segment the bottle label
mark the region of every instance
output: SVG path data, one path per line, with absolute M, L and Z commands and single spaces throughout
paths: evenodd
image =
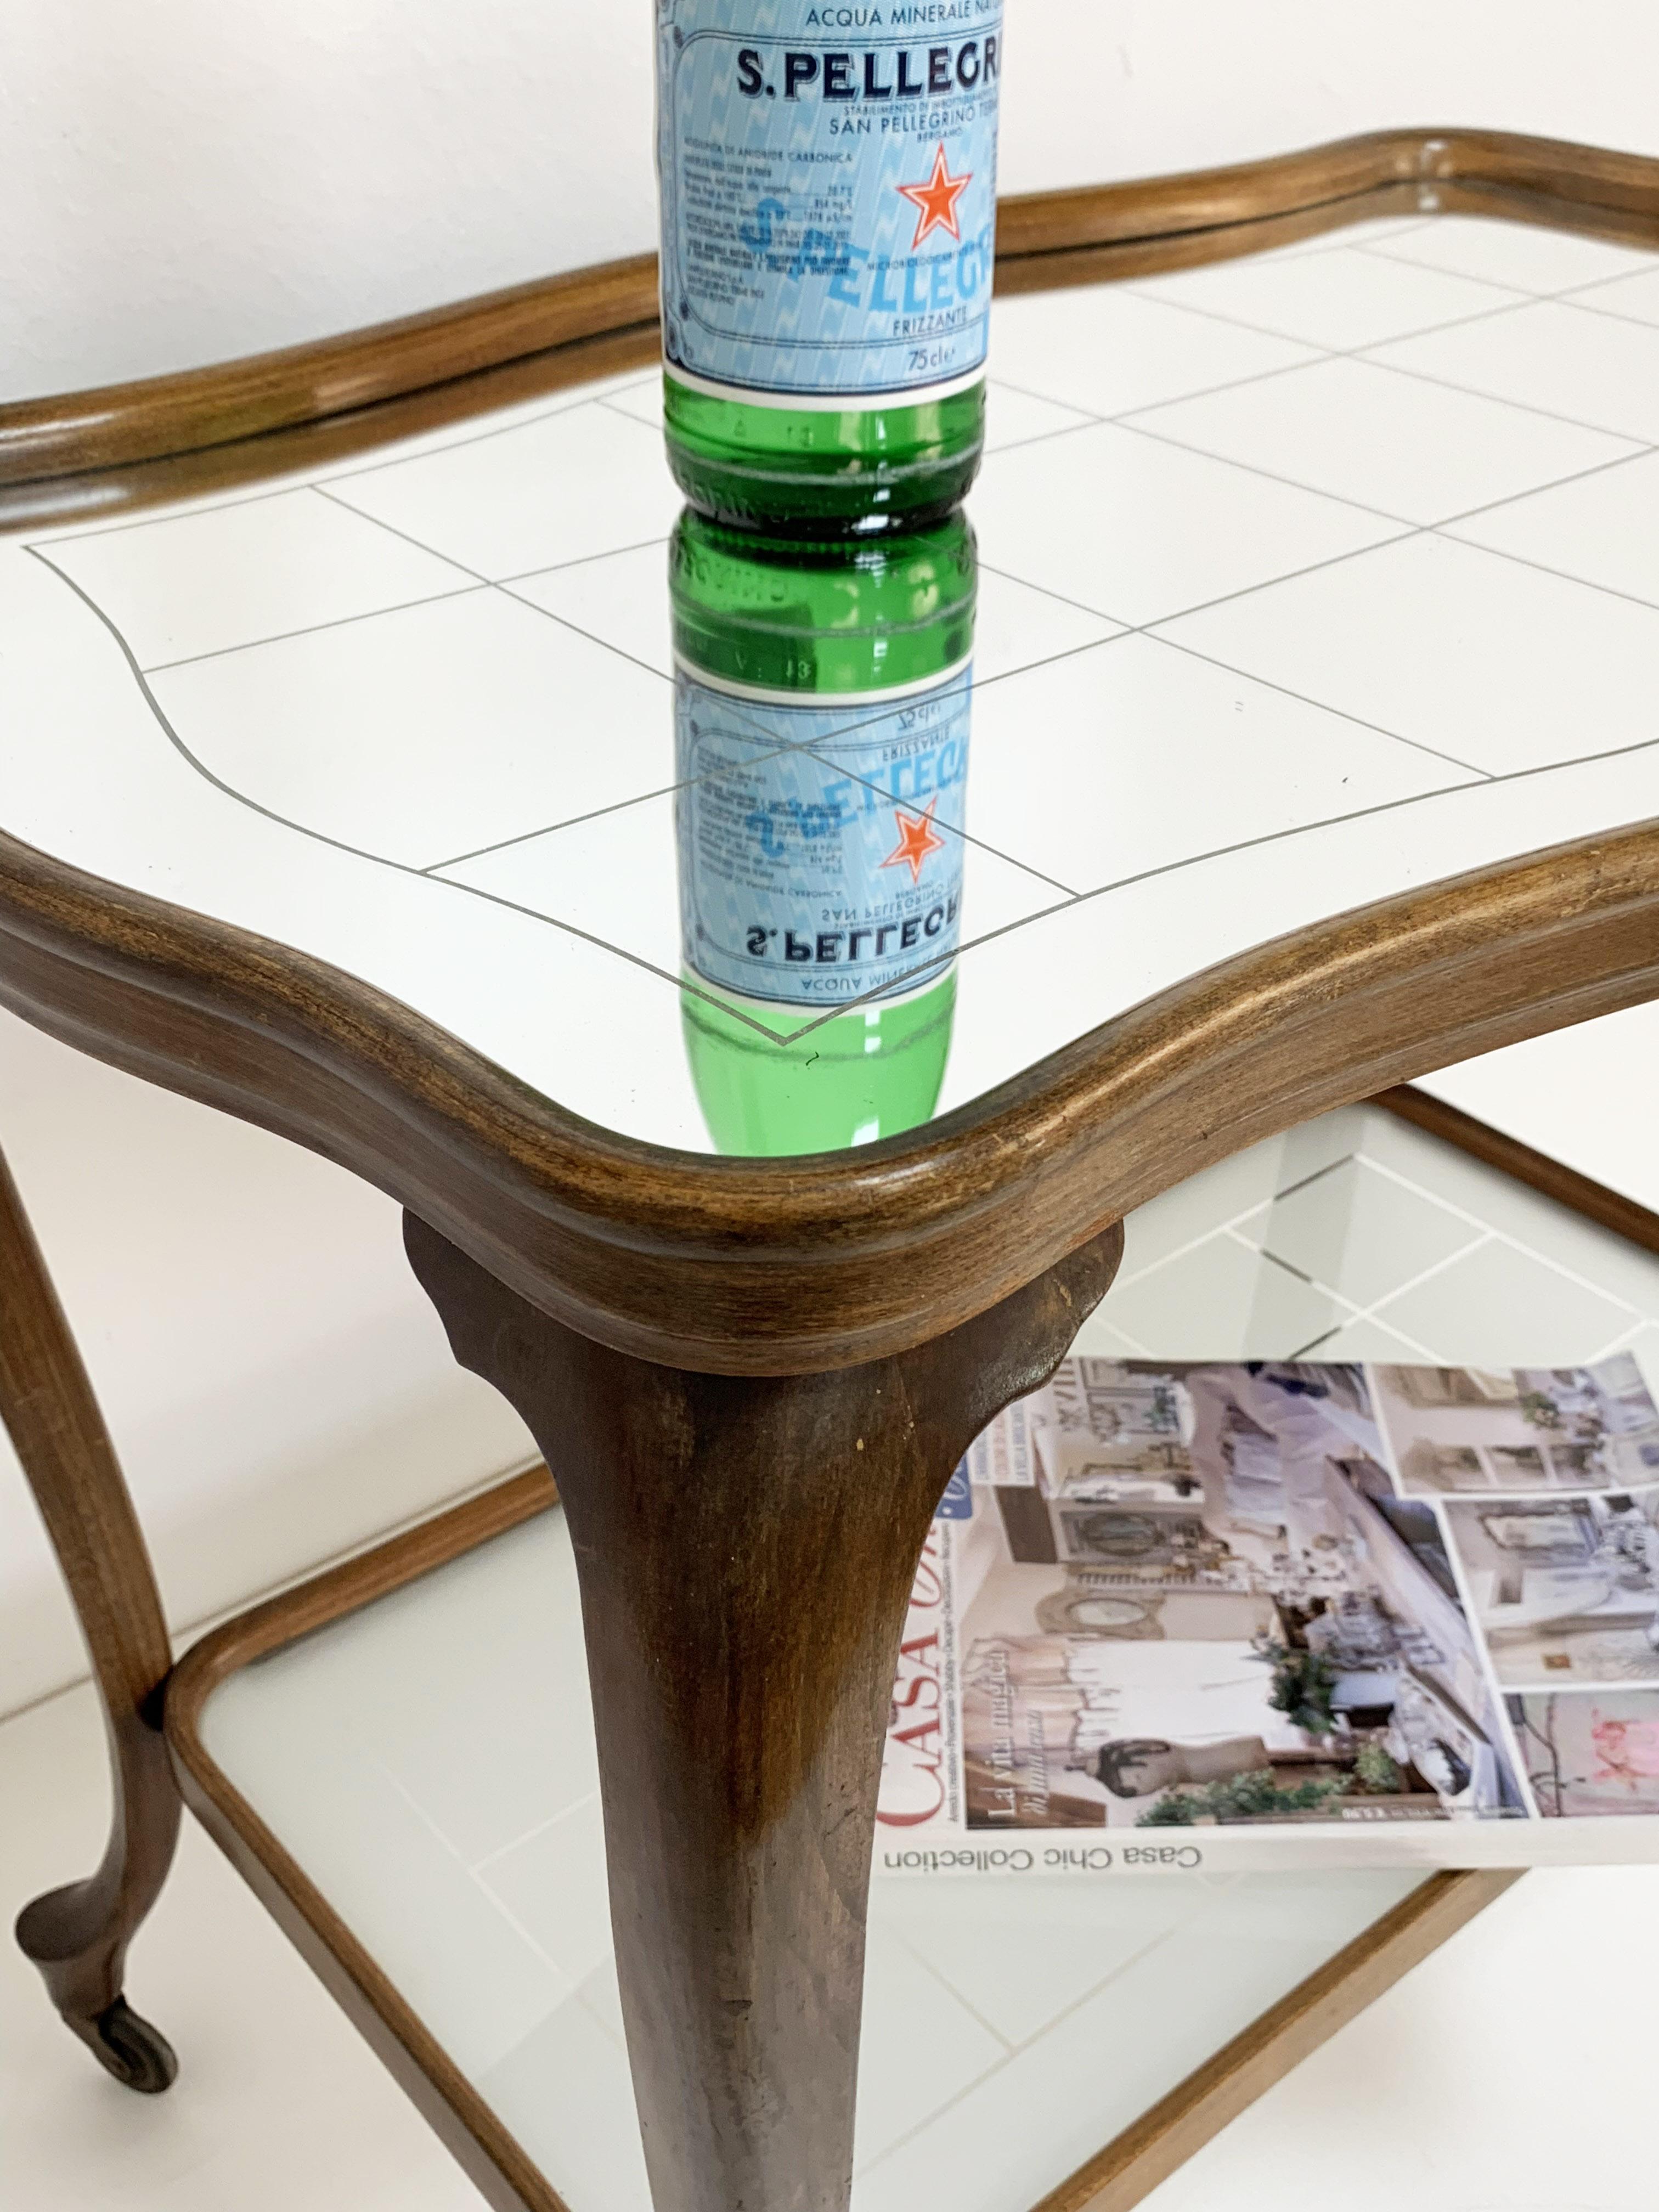
M 819 1009 L 933 981 L 954 957 L 959 939 L 971 678 L 965 665 L 939 682 L 908 691 L 799 702 L 717 687 L 684 666 L 678 673 L 677 815 L 684 948 L 687 964 L 710 982 L 744 997 Z
M 892 394 L 908 401 L 975 382 L 986 358 L 994 258 L 997 115 L 1002 51 L 1002 0 L 898 0 L 890 4 L 810 4 L 810 0 L 658 0 L 663 319 L 666 362 L 690 384 L 740 387 L 745 398 L 788 406 Z

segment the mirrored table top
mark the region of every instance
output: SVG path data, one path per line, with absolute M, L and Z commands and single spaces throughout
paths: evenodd
M 0 830 L 86 872 L 297 948 L 404 1002 L 548 1098 L 612 1131 L 677 1149 L 787 1152 L 865 1140 L 972 1100 L 1153 993 L 1288 930 L 1488 863 L 1659 814 L 1659 257 L 1542 228 L 1446 217 L 1364 225 L 1282 251 L 1142 281 L 1004 300 L 996 311 L 987 463 L 968 504 L 980 550 L 966 786 L 939 806 L 889 777 L 856 700 L 817 701 L 814 728 L 769 727 L 753 699 L 742 742 L 770 778 L 770 811 L 726 805 L 738 768 L 678 736 L 667 550 L 679 503 L 662 454 L 654 375 L 596 383 L 300 477 L 127 520 L 0 540 Z M 829 780 L 879 814 L 900 888 L 881 989 L 829 1002 L 710 981 L 686 933 L 714 816 L 736 837 L 821 805 Z M 727 1111 L 726 1062 L 792 1100 L 820 1057 L 874 1057 L 844 1127 Z M 892 1044 L 932 993 L 921 1085 Z M 942 947 L 921 935 L 936 878 L 957 886 Z

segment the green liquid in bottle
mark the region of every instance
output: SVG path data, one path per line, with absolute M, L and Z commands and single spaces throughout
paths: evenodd
M 726 523 L 743 527 L 799 529 L 802 533 L 874 535 L 909 529 L 948 512 L 963 498 L 978 471 L 984 440 L 985 386 L 982 380 L 963 391 L 917 404 L 799 410 L 714 396 L 681 383 L 670 370 L 665 376 L 665 422 L 669 462 L 677 482 L 695 507 Z
M 693 1081 L 711 1137 L 721 1152 L 754 1156 L 793 1155 L 843 1149 L 910 1129 L 930 1119 L 937 1105 L 949 1054 L 955 1005 L 955 971 L 948 971 L 938 982 L 908 998 L 836 1014 L 793 1043 L 777 1043 L 738 1015 L 736 1000 L 716 1000 L 699 978 L 682 995 L 683 1026 Z M 780 1008 L 755 1002 L 746 1012 L 775 1023 Z
M 676 478 L 696 508 L 730 526 L 817 537 L 898 533 L 948 512 L 967 492 L 982 453 L 988 331 L 995 264 L 997 147 L 1004 49 L 1002 0 L 894 9 L 808 6 L 805 0 L 656 0 L 657 153 L 660 212 L 660 282 L 668 453 Z
M 973 533 L 959 514 L 921 531 L 848 544 L 752 537 L 686 514 L 674 537 L 671 568 L 680 711 L 680 846 L 686 975 L 682 1018 L 691 1073 L 713 1140 L 723 1152 L 771 1156 L 830 1151 L 896 1133 L 931 1116 L 944 1079 L 955 1005 L 954 947 L 960 928 L 961 832 L 975 576 Z

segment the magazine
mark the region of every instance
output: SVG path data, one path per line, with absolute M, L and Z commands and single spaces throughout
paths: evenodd
M 883 1770 L 875 1861 L 878 1873 L 1073 1873 L 1309 1863 L 1497 1865 L 1659 1856 L 1659 1411 L 1633 1355 L 1586 1366 L 1499 1370 L 1386 1364 L 1066 1360 L 1049 1385 L 1002 1413 L 957 1470 L 921 1561 L 902 1643 Z

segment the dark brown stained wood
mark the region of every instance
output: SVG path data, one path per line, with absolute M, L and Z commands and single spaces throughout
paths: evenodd
M 886 1357 L 953 1328 L 1010 1295 L 1110 1223 L 1196 1170 L 1301 1120 L 1459 1059 L 1659 994 L 1659 826 L 1648 823 L 1486 869 L 1310 927 L 1172 987 L 933 1125 L 852 1152 L 767 1162 L 671 1152 L 600 1130 L 543 1099 L 405 1007 L 311 958 L 89 878 L 0 836 L 0 1002 L 64 1040 L 135 1073 L 295 1138 L 376 1182 L 550 1316 L 636 1357 L 712 1372 L 799 1373 Z
M 1558 211 L 1547 219 L 1559 224 L 1623 222 L 1632 237 L 1651 243 L 1659 234 L 1659 161 L 1645 156 L 1511 133 L 1419 127 L 1370 134 L 1231 167 L 1010 198 L 999 204 L 998 254 L 1016 264 L 1089 248 L 1202 237 L 1278 222 L 1304 221 L 1311 232 L 1386 212 L 1440 212 L 1449 192 L 1471 188 L 1491 201 L 1501 195 L 1506 216 L 1546 200 Z M 1265 229 L 1256 243 L 1273 242 Z
M 1051 247 L 999 260 L 996 289 L 1000 296 L 1166 273 L 1244 256 L 1334 232 L 1358 222 L 1430 214 L 1466 214 L 1558 228 L 1652 250 L 1659 242 L 1659 216 L 1638 210 L 1605 207 L 1571 197 L 1454 178 L 1443 182 L 1413 181 L 1380 185 L 1362 193 L 1218 226 Z M 5 494 L 0 490 L 0 524 L 5 515 Z
M 562 2202 L 211 1757 L 201 1737 L 203 1714 L 215 1691 L 238 1670 L 442 1566 L 559 1502 L 545 1468 L 537 1468 L 252 1610 L 196 1645 L 177 1670 L 167 1697 L 167 1737 L 189 1802 L 498 2212 L 566 2212 Z M 1180 2086 L 1045 2201 L 1036 2212 L 1101 2212 L 1133 2204 L 1303 2057 L 1519 1877 L 1509 1871 L 1439 1874 Z M 1495 1133 L 1456 1115 L 1437 1134 L 1482 1159 Z M 1404 1091 L 1375 1101 L 1409 1117 L 1437 1103 Z M 1638 1208 L 1641 1243 L 1659 1249 L 1659 1218 Z
M 306 346 L 129 384 L 0 407 L 0 529 L 94 518 L 331 462 L 386 441 L 654 360 L 658 350 L 655 258 L 644 256 L 545 279 Z M 1502 132 L 1413 129 L 1374 134 L 1230 167 L 1009 198 L 1000 205 L 998 289 L 1026 291 L 1195 265 L 1386 214 L 1455 210 L 1539 222 L 1637 244 L 1659 244 L 1659 164 L 1648 157 Z
M 1046 1493 L 1034 1487 L 1028 1489 L 999 1488 L 995 1493 L 997 1507 L 1013 1559 L 1024 1564 L 1059 1563 L 1058 1543 Z
M 103 1860 L 91 1878 L 40 1898 L 23 1909 L 15 1930 L 21 1948 L 40 1969 L 50 1996 L 67 2025 L 123 2085 L 152 2094 L 169 2087 L 178 2066 L 165 2038 L 127 2007 L 123 1993 L 127 1948 L 163 1887 L 175 1848 L 181 1812 L 161 1733 L 161 1690 L 171 1665 L 171 1648 L 149 1556 L 114 1451 L 6 1162 L 0 1156 L 0 1410 L 70 1589 L 102 1702 L 110 1749 L 113 1800 L 111 1832 Z
M 1659 848 L 1652 825 L 1640 825 L 1323 923 L 1175 988 L 927 1131 L 836 1161 L 721 1162 L 628 1143 L 562 1113 L 394 1003 L 320 963 L 87 878 L 0 835 L 0 1001 L 96 1054 L 296 1138 L 384 1187 L 546 1310 L 622 1350 L 709 1371 L 799 1371 L 886 1355 L 1011 1292 L 1105 1222 L 1252 1137 L 1445 1061 L 1653 995 Z M 1652 238 L 1659 163 L 1493 133 L 1395 133 L 1223 172 L 1045 197 L 1006 210 L 1006 266 L 1067 282 L 1066 256 L 1156 246 L 1190 258 L 1375 210 L 1378 194 L 1508 195 L 1499 211 Z M 362 424 L 362 409 L 292 434 L 339 439 Z M 641 346 L 641 325 L 607 337 L 567 338 L 567 347 Z M 560 330 L 580 325 L 574 279 L 559 281 Z M 454 381 L 410 398 L 422 407 L 466 388 Z M 93 472 L 70 481 L 79 499 L 108 479 Z M 275 466 L 278 437 L 257 441 Z
M 558 350 L 576 342 L 656 325 L 656 258 L 646 255 L 534 282 L 336 337 L 200 369 L 0 408 L 0 483 L 76 472 L 240 440 L 335 416 L 356 415 L 386 399 L 452 382 L 534 354 Z
M 1522 1877 L 1515 1869 L 1444 1873 L 1428 1881 L 1273 2008 L 1033 2209 L 1033 2212 L 1127 2212 L 1287 2073 Z
M 1082 188 L 1077 205 L 1058 207 L 1045 229 L 1053 242 L 1028 251 L 1009 252 L 1000 244 L 994 289 L 1000 297 L 1148 276 L 1240 258 L 1338 231 L 1357 222 L 1421 214 L 1421 188 L 1415 181 L 1381 184 L 1358 193 L 1209 226 L 1095 237 L 1090 203 L 1097 192 L 1121 191 L 1121 187 Z M 1000 204 L 1000 222 L 1019 211 L 1024 203 L 1018 198 Z M 6 514 L 5 491 L 0 487 L 0 523 Z M 1063 201 L 1070 195 L 1041 196 Z
M 1003 1407 L 1047 1379 L 1115 1274 L 1124 1240 L 1115 1226 L 1004 1304 L 922 1346 L 873 1364 L 806 1376 L 732 1377 L 688 1373 L 629 1358 L 550 1320 L 410 1215 L 406 1247 L 462 1363 L 501 1389 L 556 1465 L 580 1583 L 599 1752 L 617 1966 L 655 2212 L 846 2212 L 850 2202 L 867 1893 L 879 1778 L 903 1626 L 922 1548 L 945 1485 L 973 1440 Z
M 285 1850 L 222 1773 L 200 1739 L 201 1714 L 216 1686 L 252 1662 L 405 1585 L 557 1504 L 557 1492 L 544 1467 L 530 1470 L 380 1547 L 243 1614 L 191 1649 L 178 1667 L 167 1691 L 166 1726 L 168 1746 L 185 1799 L 496 2212 L 570 2211 Z
M 215 1690 L 239 1669 L 465 1554 L 557 1504 L 557 1492 L 545 1468 L 536 1468 L 239 1617 L 193 1647 L 174 1671 L 166 1698 L 166 1737 L 185 1800 L 450 2151 L 494 2212 L 571 2212 L 287 1850 L 220 1770 L 201 1738 L 202 1715 Z
M 1402 1086 L 1382 1093 L 1370 1103 L 1450 1144 L 1576 1212 L 1650 1252 L 1659 1253 L 1659 1216 L 1638 1203 L 1416 1087 Z
M 180 1664 L 167 1699 L 167 1733 L 188 1802 L 497 2212 L 567 2212 L 567 2207 L 428 2034 L 404 2001 L 214 1761 L 200 1735 L 203 1714 L 216 1689 L 244 1667 L 448 1563 L 559 1502 L 545 1470 L 537 1470 L 251 1612 L 197 1645 Z M 1511 1871 L 1440 1873 L 1228 2046 L 1036 2209 L 1042 2212 L 1095 2212 L 1088 2189 L 1137 2183 L 1137 2193 L 1100 2202 L 1128 2206 L 1164 2178 L 1261 2093 L 1519 1878 Z
M 146 459 L 9 483 L 0 467 L 0 534 L 44 525 L 92 526 L 157 504 L 246 486 L 296 471 L 313 472 L 360 456 L 369 459 L 377 447 L 602 379 L 648 368 L 660 360 L 659 331 L 656 321 L 586 338 L 345 411 L 297 421 L 293 426 Z
M 251 1611 L 197 1644 L 178 1667 L 167 1701 L 167 1741 L 188 1802 L 496 2212 L 568 2212 L 567 2206 L 422 2027 L 404 2000 L 213 1759 L 202 1738 L 203 1713 L 216 1691 L 240 1669 L 433 1571 L 560 1502 L 546 1470 L 538 1468 Z M 1035 2210 L 1095 2212 L 1090 2191 L 1107 2182 L 1127 2192 L 1102 2203 L 1132 2205 L 1299 2060 L 1520 1877 L 1505 1871 L 1440 1873 L 1202 2067 Z
M 0 1000 L 82 1048 L 302 1140 L 389 1189 L 453 1243 L 459 1322 L 507 1310 L 512 1327 L 486 1353 L 533 1392 L 557 1374 L 587 1408 L 623 1407 L 617 1377 L 659 1370 L 625 1401 L 637 1432 L 691 1413 L 686 1452 L 739 1472 L 767 1418 L 792 1445 L 805 1420 L 844 1421 L 872 1370 L 927 1375 L 942 1335 L 986 1328 L 994 1302 L 1030 1300 L 1048 1270 L 1085 1265 L 1088 1241 L 1169 1183 L 1296 1121 L 1455 1058 L 1659 994 L 1659 828 L 1647 823 L 1483 872 L 1307 929 L 1179 985 L 930 1129 L 848 1158 L 758 1164 L 670 1154 L 586 1126 L 364 986 L 287 950 L 101 884 L 0 836 Z M 0 483 L 12 469 L 11 520 L 93 514 L 295 467 L 650 357 L 655 339 L 637 263 L 540 286 L 357 337 L 119 394 L 0 413 Z M 1009 209 L 1003 288 L 1081 282 L 1208 258 L 1397 208 L 1463 207 L 1653 243 L 1659 234 L 1658 163 L 1490 134 L 1405 132 L 1204 177 L 1061 196 L 1024 231 Z M 213 1666 L 191 1658 L 168 1704 L 174 1754 L 193 1803 L 502 2212 L 562 2212 L 557 2200 L 201 1749 L 197 1726 Z M 1343 1991 L 1316 1976 L 1264 2036 L 1254 2031 L 1164 2106 L 1064 2209 L 1128 2204 L 1340 2015 Z M 804 2212 L 841 2203 L 817 2167 L 792 2201 L 789 2159 L 739 2127 L 692 2128 L 690 2179 L 669 2159 L 677 2212 L 734 2212 L 726 2180 L 754 2170 Z M 613 1680 L 672 1736 L 686 1704 L 645 1681 L 625 1584 L 605 1607 Z M 590 1468 L 584 1511 L 663 1581 L 661 1557 Z M 1374 1949 L 1364 1938 L 1346 1970 L 1361 1990 L 1412 1959 L 1419 1922 L 1410 1911 Z M 719 1897 L 693 1896 L 689 1942 L 724 1942 L 744 1894 L 739 1851 Z M 1445 1876 L 1422 1893 L 1431 1940 L 1504 1876 Z M 404 1571 L 380 1555 L 340 1571 L 330 1604 Z M 799 2140 L 833 2146 L 845 2099 L 805 2107 Z M 848 2019 L 845 1978 L 824 1958 L 823 2018 Z M 756 1771 L 808 1772 L 799 1743 L 770 1752 Z M 838 1723 L 808 1700 L 798 1705 L 798 1735 Z M 300 1617 L 326 1601 L 302 1591 L 276 1607 L 283 1623 Z M 710 1820 L 708 1778 L 686 1775 L 687 1802 Z M 671 2050 L 653 2095 L 681 2126 L 672 2093 Z M 822 1878 L 807 1857 L 764 1894 Z M 915 1474 L 915 1446 L 899 1423 L 894 1462 Z M 280 1633 L 272 1615 L 219 1653 Z M 721 2033 L 702 2021 L 703 2051 L 720 2063 Z M 538 1510 L 540 1483 L 501 1510 Z

